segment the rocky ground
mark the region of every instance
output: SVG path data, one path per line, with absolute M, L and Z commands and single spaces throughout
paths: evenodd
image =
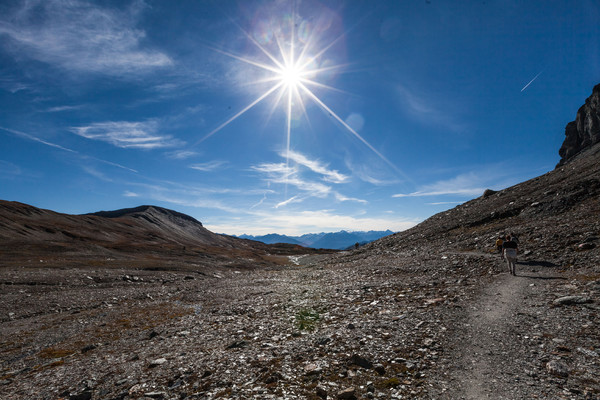
M 0 391 L 5 399 L 288 399 L 351 398 L 412 399 L 519 399 L 523 398 L 600 399 L 600 345 L 598 325 L 600 269 L 589 267 L 574 268 L 528 257 L 521 259 L 517 277 L 509 276 L 499 256 L 485 251 L 434 251 L 422 247 L 397 252 L 379 245 L 374 248 L 335 255 L 298 257 L 291 266 L 250 271 L 222 268 L 205 275 L 191 272 L 134 270 L 126 267 L 96 270 L 88 266 L 65 269 L 0 269 L 1 364 Z M 598 253 L 586 253 L 584 258 L 597 261 Z

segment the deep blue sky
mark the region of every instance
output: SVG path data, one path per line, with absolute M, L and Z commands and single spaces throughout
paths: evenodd
M 436 213 L 480 195 L 486 188 L 501 189 L 554 169 L 566 127 L 600 79 L 600 5 L 596 0 L 564 1 L 290 1 L 29 1 L 0 2 L 0 197 L 66 213 L 82 213 L 152 204 L 193 215 L 212 231 L 231 234 L 302 233 L 341 230 L 402 230 Z M 303 80 L 289 85 L 280 79 L 285 56 L 297 61 Z

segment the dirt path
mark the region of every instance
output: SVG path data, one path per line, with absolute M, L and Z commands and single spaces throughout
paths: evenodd
M 449 371 L 450 384 L 444 398 L 476 400 L 489 398 L 498 399 L 516 399 L 521 398 L 524 380 L 524 362 L 530 349 L 520 346 L 517 338 L 527 334 L 526 328 L 515 323 L 517 314 L 526 309 L 525 300 L 536 291 L 543 290 L 544 282 L 550 277 L 537 267 L 517 265 L 518 276 L 512 276 L 507 273 L 497 275 L 468 306 L 452 340 L 453 346 L 451 351 L 455 368 Z
M 466 399 L 500 398 L 513 398 L 506 393 L 502 393 L 504 385 L 496 385 L 499 375 L 497 370 L 511 368 L 511 360 L 507 357 L 509 352 L 506 348 L 505 340 L 509 335 L 507 322 L 518 307 L 523 296 L 523 292 L 528 285 L 527 279 L 512 276 L 508 274 L 502 274 L 489 286 L 485 288 L 479 300 L 473 304 L 464 327 L 465 331 L 463 345 L 459 351 L 462 355 L 462 369 L 457 377 L 462 384 L 462 390 Z

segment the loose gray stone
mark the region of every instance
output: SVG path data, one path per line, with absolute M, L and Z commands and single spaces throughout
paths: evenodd
M 547 371 L 553 375 L 561 377 L 568 377 L 569 375 L 569 367 L 563 362 L 559 360 L 550 360 L 546 365 L 546 367 Z
M 155 399 L 164 399 L 167 395 L 167 393 L 165 392 L 148 392 L 150 393 L 145 393 L 144 396 Z
M 558 298 L 553 301 L 553 304 L 558 305 L 564 305 L 583 304 L 591 302 L 591 301 L 588 297 L 580 296 L 563 296 L 565 297 Z
M 337 393 L 337 399 L 355 399 L 355 388 L 351 387 L 342 390 Z
M 168 361 L 164 358 L 160 358 L 155 360 L 154 360 L 150 363 L 149 367 L 152 368 L 159 366 L 167 362 Z
M 589 357 L 599 357 L 600 355 L 595 351 L 587 349 L 580 347 L 578 347 L 577 350 L 578 351 L 583 354 Z

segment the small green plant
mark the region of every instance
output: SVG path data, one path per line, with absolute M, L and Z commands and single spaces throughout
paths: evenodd
M 298 311 L 295 316 L 295 323 L 297 328 L 302 331 L 302 330 L 307 331 L 311 331 L 315 329 L 316 325 L 320 318 L 319 312 L 309 308 L 305 308 Z

